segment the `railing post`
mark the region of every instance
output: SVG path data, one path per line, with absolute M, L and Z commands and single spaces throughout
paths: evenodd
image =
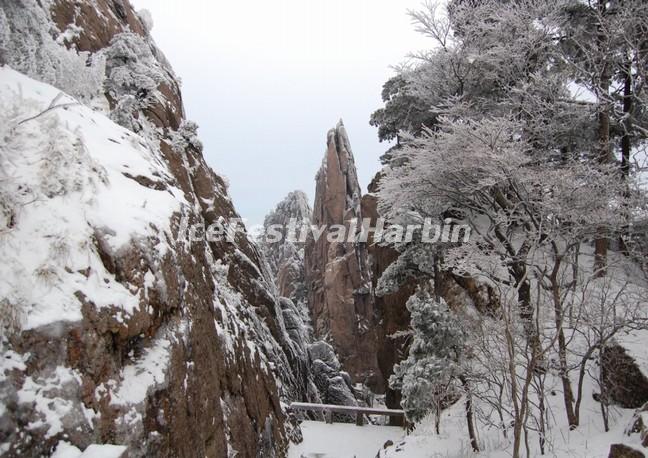
M 356 415 L 356 425 L 359 426 L 363 426 L 364 424 L 364 416 L 361 412 L 357 412 Z
M 332 411 L 330 410 L 326 410 L 325 413 L 325 419 L 327 424 L 331 424 L 333 423 L 332 416 Z

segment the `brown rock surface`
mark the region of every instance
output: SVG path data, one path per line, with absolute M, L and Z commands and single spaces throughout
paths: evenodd
M 610 403 L 618 405 L 624 408 L 640 408 L 648 402 L 648 379 L 643 373 L 635 361 L 621 345 L 611 345 L 604 348 L 602 356 L 602 380 Z
M 329 233 L 325 233 L 317 240 L 313 237 L 309 238 L 306 248 L 306 280 L 309 293 L 309 302 L 315 335 L 330 342 L 338 353 L 343 368 L 350 373 L 354 382 L 367 383 L 374 391 L 382 392 L 385 386 L 376 355 L 377 331 L 367 247 L 360 243 L 329 239 Z M 361 191 L 357 178 L 353 155 L 344 125 L 340 122 L 336 128 L 329 131 L 327 138 L 327 148 L 324 160 L 316 178 L 316 190 L 312 221 L 315 227 L 339 225 L 347 226 L 356 234 L 362 226 Z
M 117 308 L 99 307 L 80 292 L 68 300 L 82 304 L 82 321 L 60 323 L 16 334 L 5 349 L 5 357 L 18 361 L 0 382 L 0 401 L 7 406 L 0 417 L 0 444 L 8 444 L 7 456 L 48 456 L 63 438 L 82 450 L 93 442 L 128 445 L 128 456 L 183 457 L 204 456 L 218 458 L 227 456 L 254 457 L 283 456 L 287 445 L 287 430 L 280 400 L 304 399 L 304 367 L 291 365 L 296 349 L 287 332 L 280 303 L 274 293 L 259 250 L 245 233 L 238 233 L 235 243 L 222 242 L 170 243 L 171 251 L 161 252 L 155 248 L 160 240 L 151 237 L 135 240 L 115 252 L 102 242 L 103 231 L 111 228 L 96 228 L 94 239 L 86 241 L 98 255 L 105 270 L 137 298 L 140 305 L 131 316 L 116 317 Z M 66 41 L 64 45 L 93 53 L 109 48 L 127 32 L 150 50 L 142 72 L 154 68 L 162 76 L 153 95 L 125 115 L 139 130 L 157 126 L 161 167 L 168 175 L 155 183 L 133 177 L 139 185 L 162 191 L 171 186 L 181 190 L 187 203 L 171 222 L 173 240 L 179 232 L 183 216 L 193 223 L 208 225 L 237 215 L 221 178 L 207 166 L 193 128 L 185 121 L 179 85 L 161 52 L 156 48 L 128 0 L 56 0 L 45 2 L 8 0 L 0 9 L 8 8 L 10 20 L 33 13 L 49 19 L 60 33 L 72 24 L 82 32 Z M 54 435 L 39 427 L 27 428 L 28 424 L 41 420 L 32 404 L 18 402 L 18 393 L 29 384 L 53 379 L 60 367 L 79 375 L 54 391 L 40 390 L 42 397 L 55 396 L 69 404 L 72 413 L 63 418 L 61 430 Z M 162 344 L 170 358 L 163 377 L 148 390 L 141 404 L 114 403 L 125 370 L 136 368 L 145 355 Z M 136 87 L 122 86 L 118 95 L 141 99 Z M 14 34 L 29 33 L 29 22 L 15 22 Z M 16 62 L 8 61 L 10 66 L 38 78 Z M 152 284 L 145 282 L 145 274 L 152 272 L 156 280 Z M 94 420 L 87 422 L 82 412 L 92 413 Z M 108 68 L 125 63 L 113 59 Z M 90 276 L 90 269 L 79 274 Z
M 409 280 L 395 293 L 375 297 L 375 307 L 377 320 L 380 324 L 378 335 L 376 352 L 379 366 L 383 375 L 386 388 L 386 397 L 385 401 L 388 408 L 400 409 L 401 396 L 399 391 L 389 388 L 388 381 L 393 372 L 394 365 L 402 360 L 408 349 L 406 337 L 392 338 L 395 333 L 409 329 L 410 321 L 409 312 L 406 307 L 406 303 L 409 298 L 416 291 L 417 281 Z M 384 272 L 400 255 L 397 251 L 389 247 L 373 244 L 373 238 L 371 233 L 368 240 L 368 250 L 372 274 L 373 290 L 377 287 L 378 280 Z M 362 210 L 365 218 L 371 218 L 371 224 L 374 225 L 379 216 L 377 209 L 377 198 L 374 193 L 377 189 L 379 174 L 369 186 L 369 193 L 362 197 Z M 396 421 L 390 418 L 390 422 Z
M 645 455 L 641 452 L 637 450 L 623 444 L 613 444 L 611 446 L 608 458 L 645 458 Z

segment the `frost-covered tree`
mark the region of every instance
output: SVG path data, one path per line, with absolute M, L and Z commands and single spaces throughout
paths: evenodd
M 20 2 L 8 1 L 0 4 L 0 63 L 8 64 L 13 68 L 38 80 L 46 82 L 83 101 L 87 102 L 101 93 L 105 70 L 105 61 L 101 54 L 90 55 L 90 53 L 80 52 L 73 48 L 68 49 L 64 44 L 65 37 L 79 32 L 72 27 L 68 30 L 59 30 L 49 16 L 47 10 L 36 5 L 36 0 L 26 0 L 26 3 L 34 3 L 32 7 L 26 7 Z
M 370 124 L 378 128 L 378 136 L 381 141 L 397 139 L 402 131 L 419 134 L 424 126 L 432 126 L 435 118 L 429 109 L 429 103 L 416 95 L 410 86 L 409 82 L 413 76 L 404 71 L 391 79 L 384 84 L 382 92 L 382 99 L 386 106 L 374 112 L 371 117 Z
M 160 91 L 165 85 L 168 90 L 175 87 L 175 79 L 164 57 L 157 48 L 144 37 L 134 33 L 126 32 L 115 36 L 106 50 L 106 70 L 107 76 L 104 86 L 106 92 L 114 107 L 111 113 L 111 118 L 116 122 L 126 128 L 135 132 L 152 130 L 153 126 L 144 126 L 145 122 L 138 113 L 164 103 L 165 98 Z M 154 120 L 159 117 L 159 113 L 151 113 Z
M 587 89 L 589 95 L 585 101 L 590 104 L 595 132 L 590 149 L 592 159 L 604 164 L 615 163 L 619 166 L 620 179 L 631 180 L 631 171 L 637 167 L 634 160 L 638 149 L 644 149 L 648 123 L 645 114 L 645 81 L 648 62 L 645 50 L 647 45 L 646 36 L 648 29 L 648 5 L 641 0 L 613 1 L 596 0 L 588 2 L 566 1 L 557 2 L 555 11 L 551 17 L 559 44 L 558 58 L 577 84 Z M 632 234 L 628 210 L 624 216 L 629 224 L 620 234 L 611 233 L 601 226 L 595 245 L 594 265 L 600 275 L 605 275 L 610 245 L 619 236 L 627 238 Z M 621 240 L 622 245 L 628 241 Z
M 617 61 L 620 50 L 641 46 L 636 33 L 648 18 L 635 2 L 613 2 L 619 18 L 634 12 L 632 34 L 609 29 L 611 24 L 622 25 L 597 11 L 589 33 L 576 33 L 574 24 L 566 20 L 565 12 L 579 3 L 567 0 L 510 2 L 486 0 L 470 2 L 453 2 L 450 16 L 440 17 L 432 5 L 414 15 L 422 32 L 436 40 L 438 47 L 422 56 L 421 70 L 407 73 L 408 90 L 427 102 L 436 122 L 416 135 L 401 134 L 406 140 L 386 168 L 379 193 L 379 212 L 395 223 L 432 217 L 440 222 L 450 215 L 473 228 L 469 242 L 443 248 L 443 267 L 450 273 L 483 280 L 500 292 L 505 339 L 495 343 L 511 350 L 501 354 L 510 362 L 497 377 L 486 377 L 512 395 L 500 402 L 501 413 L 508 411 L 514 422 L 514 456 L 519 456 L 522 436 L 529 428 L 531 392 L 537 393 L 537 427 L 544 438 L 544 374 L 553 371 L 560 382 L 568 425 L 578 427 L 580 388 L 574 391 L 571 380 L 574 333 L 569 317 L 581 316 L 601 290 L 591 278 L 609 269 L 610 261 L 597 246 L 620 234 L 645 207 L 646 197 L 634 169 L 620 180 L 619 165 L 613 156 L 623 148 L 612 141 L 615 125 L 623 125 L 624 115 L 617 117 L 611 82 L 607 91 L 601 91 L 601 69 Z M 438 257 L 434 249 L 416 240 L 407 246 L 395 246 L 402 254 L 378 285 L 392 291 L 404 278 L 422 273 L 432 277 Z M 636 115 L 632 132 L 634 143 L 640 144 L 643 119 Z M 641 74 L 643 64 L 634 57 L 631 78 Z M 586 268 L 581 261 L 587 256 L 599 259 L 598 266 Z M 606 147 L 611 159 L 601 161 L 603 135 L 607 135 Z M 589 290 L 582 304 L 574 300 L 575 291 Z M 572 45 L 580 51 L 587 49 L 591 59 L 569 49 Z M 589 330 L 593 324 L 579 322 Z
M 410 421 L 418 421 L 431 411 L 435 414 L 437 434 L 439 432 L 441 412 L 443 408 L 456 399 L 459 393 L 466 388 L 467 383 L 464 373 L 464 363 L 465 334 L 460 323 L 452 313 L 443 299 L 433 297 L 427 290 L 420 290 L 407 301 L 407 308 L 411 315 L 411 343 L 408 357 L 394 368 L 394 374 L 390 379 L 390 385 L 394 388 L 402 391 L 402 405 Z M 473 424 L 470 391 L 466 390 L 467 419 L 473 448 L 478 450 Z

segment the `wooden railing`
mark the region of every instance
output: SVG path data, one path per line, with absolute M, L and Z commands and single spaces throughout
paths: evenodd
M 316 411 L 323 412 L 327 423 L 333 423 L 333 413 L 337 413 L 355 415 L 356 421 L 356 425 L 360 426 L 364 426 L 364 415 L 372 415 L 405 418 L 404 410 L 385 409 L 356 406 L 346 406 L 323 404 L 292 402 L 289 408 L 294 411 L 309 411 L 314 412 Z

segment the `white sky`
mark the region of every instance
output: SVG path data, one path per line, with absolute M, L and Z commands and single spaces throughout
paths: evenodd
M 403 62 L 409 52 L 426 48 L 432 44 L 414 31 L 406 9 L 419 8 L 422 0 L 258 0 L 238 1 L 208 0 L 131 0 L 137 9 L 147 8 L 154 19 L 153 36 L 181 79 L 185 106 L 188 117 L 200 124 L 199 134 L 205 145 L 205 157 L 216 172 L 228 178 L 232 197 L 239 212 L 253 224 L 262 222 L 264 215 L 290 191 L 300 189 L 314 199 L 314 177 L 323 157 L 327 130 L 343 117 L 351 141 L 363 191 L 380 167 L 378 158 L 389 146 L 378 142 L 376 129 L 368 125 L 370 114 L 382 105 L 380 97 L 382 85 L 393 73 L 389 66 Z

